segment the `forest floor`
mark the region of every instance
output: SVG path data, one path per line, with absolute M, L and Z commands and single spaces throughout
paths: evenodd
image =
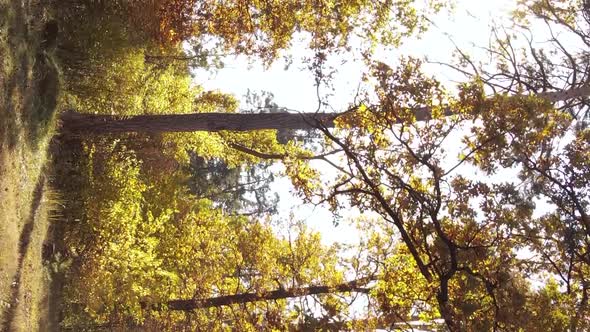
M 50 189 L 49 154 L 49 146 L 56 127 L 56 115 L 58 107 L 59 83 L 59 72 L 52 55 L 57 33 L 51 23 L 52 11 L 45 0 L 0 0 L 0 331 L 21 331 L 56 330 L 57 321 L 52 289 L 52 249 L 52 225 L 59 202 L 54 192 Z

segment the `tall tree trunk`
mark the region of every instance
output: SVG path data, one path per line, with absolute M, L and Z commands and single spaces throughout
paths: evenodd
M 362 287 L 373 279 L 368 278 L 363 278 L 331 286 L 315 286 L 287 289 L 281 289 L 260 293 L 246 293 L 230 295 L 201 299 L 185 299 L 171 300 L 166 302 L 164 306 L 160 304 L 143 304 L 143 307 L 148 307 L 155 310 L 162 310 L 165 308 L 168 310 L 185 311 L 215 307 L 227 306 L 235 304 L 241 304 L 262 301 L 274 300 L 291 298 L 322 294 L 350 292 L 364 293 L 368 293 L 371 289 Z
M 66 133 L 82 134 L 88 133 L 145 132 L 152 133 L 208 131 L 213 132 L 226 130 L 231 131 L 247 131 L 267 129 L 308 129 L 315 128 L 318 122 L 328 127 L 333 127 L 333 120 L 341 113 L 260 113 L 256 114 L 234 113 L 207 113 L 152 115 L 141 115 L 128 117 L 105 115 L 82 114 L 71 111 L 65 113 L 61 116 L 62 128 Z
M 261 113 L 257 114 L 245 113 L 206 113 L 184 114 L 150 115 L 126 116 L 81 114 L 73 111 L 63 112 L 61 117 L 62 129 L 65 133 L 81 134 L 88 133 L 145 132 L 151 133 L 208 131 L 213 132 L 225 130 L 232 131 L 245 131 L 269 129 L 310 129 L 317 128 L 318 124 L 328 127 L 333 127 L 335 119 L 344 113 Z M 545 98 L 554 103 L 574 98 L 590 95 L 590 85 L 577 88 L 559 91 L 540 93 L 539 97 Z M 430 118 L 430 109 L 426 107 L 414 109 L 416 120 L 422 121 Z M 450 115 L 454 112 L 450 109 L 446 109 L 445 114 Z

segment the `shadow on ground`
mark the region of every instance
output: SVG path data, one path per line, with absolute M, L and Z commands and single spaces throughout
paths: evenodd
M 34 148 L 38 148 L 39 139 L 47 135 L 56 109 L 59 92 L 59 72 L 50 54 L 55 42 L 44 38 L 57 38 L 57 34 L 51 34 L 46 30 L 51 30 L 55 23 L 51 21 L 41 24 L 30 25 L 25 23 L 31 21 L 31 13 L 26 12 L 21 1 L 12 0 L 8 3 L 0 3 L 0 50 L 2 55 L 0 71 L 0 84 L 2 88 L 0 114 L 2 118 L 0 125 L 0 135 L 3 149 L 15 149 L 19 143 L 19 138 L 26 140 Z M 18 137 L 24 133 L 25 137 Z
M 11 294 L 9 302 L 10 305 L 8 309 L 5 313 L 5 319 L 2 328 L 3 331 L 9 331 L 13 322 L 18 304 L 18 298 L 20 297 L 22 289 L 19 285 L 21 285 L 21 281 L 23 268 L 23 264 L 29 250 L 29 246 L 35 222 L 35 217 L 40 206 L 44 187 L 46 183 L 45 179 L 43 176 L 38 179 L 38 182 L 34 190 L 30 216 L 23 228 L 20 235 L 19 244 L 19 256 L 17 265 L 17 269 L 12 286 Z

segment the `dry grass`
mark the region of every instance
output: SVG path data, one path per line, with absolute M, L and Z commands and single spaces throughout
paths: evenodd
M 39 322 L 47 324 L 49 284 L 50 276 L 48 266 L 43 263 L 43 248 L 51 221 L 50 215 L 55 204 L 45 178 L 45 167 L 49 142 L 55 127 L 55 114 L 58 92 L 58 72 L 51 58 L 41 47 L 43 27 L 50 15 L 40 0 L 0 0 L 0 236 L 0 330 L 17 331 L 47 330 L 47 325 L 41 328 Z

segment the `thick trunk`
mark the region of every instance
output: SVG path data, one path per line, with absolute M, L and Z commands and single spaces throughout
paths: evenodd
M 233 113 L 206 113 L 184 114 L 150 115 L 141 115 L 128 117 L 101 115 L 82 114 L 71 111 L 61 115 L 62 129 L 67 133 L 81 134 L 90 133 L 143 132 L 153 133 L 206 131 L 213 132 L 226 130 L 231 131 L 247 131 L 269 129 L 308 129 L 315 128 L 320 123 L 328 127 L 334 126 L 333 121 L 340 113 L 267 113 L 255 114 Z
M 166 302 L 164 307 L 168 310 L 185 311 L 215 307 L 227 306 L 235 304 L 241 304 L 253 302 L 283 299 L 322 294 L 350 292 L 364 293 L 368 293 L 371 289 L 362 287 L 370 281 L 370 279 L 359 279 L 332 286 L 313 286 L 289 289 L 279 289 L 271 291 L 259 293 L 246 293 L 230 295 L 201 299 L 183 299 L 173 300 Z M 161 310 L 164 308 L 160 305 L 144 305 L 144 307 L 149 307 L 156 310 Z
M 245 131 L 269 129 L 310 129 L 317 128 L 318 124 L 328 127 L 333 127 L 335 119 L 343 113 L 264 113 L 260 114 L 232 113 L 206 113 L 184 114 L 150 115 L 127 116 L 81 114 L 69 110 L 61 115 L 62 128 L 65 133 L 78 134 L 92 133 L 141 132 L 153 133 L 207 131 L 213 132 L 225 130 L 232 131 Z M 574 89 L 541 93 L 537 96 L 545 98 L 552 102 L 557 102 L 579 97 L 590 95 L 590 85 Z M 424 107 L 413 110 L 417 121 L 422 121 L 430 118 L 430 108 Z M 447 109 L 444 114 L 451 115 L 453 110 Z

